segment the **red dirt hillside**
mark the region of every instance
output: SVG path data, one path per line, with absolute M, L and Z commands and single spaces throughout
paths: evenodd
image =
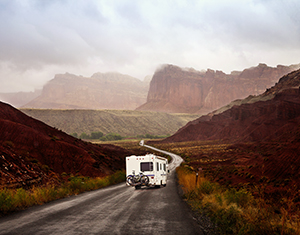
M 192 152 L 187 160 L 194 169 L 202 168 L 204 172 L 211 175 L 215 181 L 225 184 L 229 184 L 237 186 L 244 184 L 251 186 L 266 185 L 265 192 L 269 193 L 269 197 L 273 200 L 279 200 L 284 192 L 296 193 L 300 186 L 300 92 L 299 87 L 300 83 L 300 69 L 281 78 L 275 86 L 267 90 L 261 97 L 273 95 L 274 97 L 266 101 L 259 101 L 255 103 L 248 103 L 233 107 L 222 113 L 215 115 L 207 115 L 189 123 L 172 136 L 163 140 L 164 143 L 183 142 L 194 146 L 198 140 L 200 148 L 202 143 L 211 143 L 211 146 L 218 143 L 226 148 L 208 151 L 201 150 Z
M 33 184 L 44 183 L 54 179 L 53 175 L 58 176 L 64 172 L 68 174 L 78 174 L 91 177 L 104 176 L 125 168 L 124 161 L 124 157 L 130 155 L 130 152 L 122 148 L 111 145 L 97 145 L 82 141 L 66 134 L 24 114 L 20 111 L 7 104 L 0 102 L 0 130 L 1 134 L 0 139 L 0 188 L 4 186 L 9 187 L 16 187 L 22 185 L 29 185 Z

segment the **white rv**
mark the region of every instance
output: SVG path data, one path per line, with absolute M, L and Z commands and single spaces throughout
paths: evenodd
M 154 186 L 158 187 L 162 186 L 166 186 L 167 182 L 168 168 L 168 159 L 152 154 L 148 154 L 144 156 L 134 156 L 126 157 L 126 184 L 129 186 L 134 186 L 136 189 L 142 186 Z

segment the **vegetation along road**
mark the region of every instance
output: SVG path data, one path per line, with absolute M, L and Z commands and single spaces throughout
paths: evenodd
M 0 218 L 0 234 L 36 234 L 96 234 L 199 234 L 203 234 L 189 210 L 187 206 L 181 199 L 177 192 L 177 187 L 175 177 L 175 168 L 181 163 L 182 159 L 176 155 L 168 153 L 174 159 L 169 165 L 170 172 L 167 183 L 167 187 L 157 188 L 144 188 L 136 190 L 131 187 L 127 187 L 124 183 L 60 200 L 43 205 L 30 208 L 24 211 Z

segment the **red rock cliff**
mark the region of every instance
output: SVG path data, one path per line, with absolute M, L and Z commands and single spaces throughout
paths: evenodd
M 167 65 L 157 70 L 153 76 L 148 93 L 147 102 L 138 108 L 138 110 L 160 111 L 161 112 L 196 113 L 205 114 L 223 106 L 236 99 L 241 99 L 251 95 L 255 95 L 260 94 L 277 82 L 280 77 L 300 67 L 300 64 L 296 65 L 286 66 L 278 65 L 275 69 L 264 64 L 259 64 L 258 66 L 243 70 L 242 72 L 233 72 L 230 74 L 226 74 L 221 71 L 214 71 L 209 69 L 205 72 L 197 71 L 193 69 L 185 69 L 172 65 Z

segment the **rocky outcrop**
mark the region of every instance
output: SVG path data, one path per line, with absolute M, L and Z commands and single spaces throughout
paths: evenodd
M 140 80 L 129 76 L 116 73 L 97 73 L 89 78 L 66 73 L 57 75 L 43 87 L 42 93 L 39 97 L 24 105 L 23 108 L 36 108 L 59 109 L 127 109 L 132 110 L 144 103 L 146 99 L 149 83 L 140 81 Z
M 268 96 L 273 98 L 263 101 L 252 103 L 245 103 L 240 105 L 236 105 L 229 109 L 221 113 L 214 115 L 213 114 L 201 117 L 189 123 L 172 136 L 164 140 L 166 142 L 190 141 L 201 140 L 219 140 L 244 141 L 261 141 L 278 139 L 291 142 L 300 140 L 300 92 L 299 88 L 300 84 L 300 69 L 281 78 L 277 84 L 259 96 L 263 97 Z
M 146 103 L 137 108 L 137 110 L 142 110 L 181 113 L 196 113 L 205 114 L 226 105 L 232 101 L 238 99 L 242 99 L 250 95 L 257 95 L 262 93 L 269 87 L 275 84 L 280 77 L 300 67 L 300 64 L 296 65 L 286 66 L 279 65 L 275 68 L 260 63 L 258 66 L 243 70 L 242 72 L 235 71 L 230 74 L 226 74 L 221 71 L 208 70 L 203 72 L 197 71 L 193 69 L 185 69 L 172 65 L 166 65 L 156 71 L 151 81 Z

